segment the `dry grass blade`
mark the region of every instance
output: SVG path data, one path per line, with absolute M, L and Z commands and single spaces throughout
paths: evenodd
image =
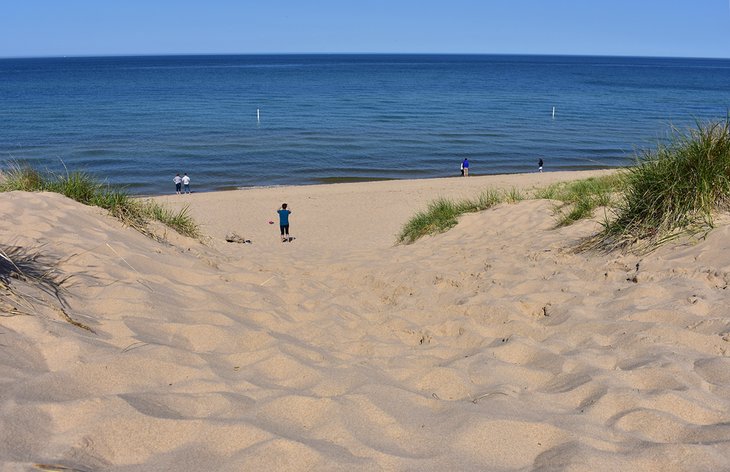
M 17 316 L 22 315 L 33 316 L 38 313 L 36 304 L 50 308 L 60 315 L 63 320 L 77 327 L 95 334 L 92 328 L 73 319 L 67 311 L 67 305 L 63 297 L 61 283 L 69 278 L 68 277 L 61 279 L 51 264 L 41 263 L 39 254 L 30 254 L 22 248 L 16 246 L 0 250 L 0 286 L 3 290 L 0 294 L 0 298 L 3 303 L 3 316 Z M 39 292 L 52 298 L 48 299 L 23 293 L 12 284 L 13 279 L 24 282 Z
M 142 341 L 138 341 L 131 344 L 122 350 L 121 353 L 125 353 L 135 349 L 143 347 L 148 345 L 150 344 Z
M 494 395 L 498 395 L 509 396 L 508 394 L 503 392 L 497 391 L 493 392 L 491 392 L 485 393 L 471 400 L 470 401 L 475 404 L 477 404 L 480 400 Z
M 51 472 L 91 472 L 86 469 L 81 469 L 54 464 L 42 464 L 36 463 L 38 464 L 34 464 L 34 467 L 40 470 Z

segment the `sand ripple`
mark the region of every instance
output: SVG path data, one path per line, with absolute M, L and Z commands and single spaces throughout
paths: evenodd
M 157 244 L 95 211 L 52 195 L 14 193 L 0 196 L 0 214 L 9 225 L 0 230 L 0 239 L 51 260 L 60 274 L 72 276 L 62 288 L 67 311 L 94 329 L 94 334 L 67 324 L 48 303 L 38 303 L 33 316 L 3 317 L 0 332 L 0 458 L 6 470 L 34 470 L 36 464 L 53 464 L 79 470 L 318 470 L 663 471 L 718 471 L 730 468 L 730 319 L 727 313 L 730 226 L 720 226 L 705 242 L 662 249 L 648 256 L 575 254 L 569 246 L 596 228 L 594 223 L 554 230 L 550 202 L 530 201 L 465 216 L 454 230 L 407 247 L 358 248 L 350 252 L 296 251 L 296 242 L 272 250 L 207 246 L 184 240 L 173 245 Z M 13 286 L 31 293 L 33 285 L 13 279 Z

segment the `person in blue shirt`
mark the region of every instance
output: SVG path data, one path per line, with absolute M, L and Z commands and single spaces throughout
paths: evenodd
M 469 175 L 469 163 L 468 158 L 464 158 L 464 159 L 461 165 L 462 171 L 462 175 L 466 177 Z
M 289 235 L 289 216 L 291 212 L 287 207 L 287 203 L 282 203 L 281 209 L 277 210 L 279 217 L 281 237 L 282 237 L 282 242 L 292 241 L 292 239 Z

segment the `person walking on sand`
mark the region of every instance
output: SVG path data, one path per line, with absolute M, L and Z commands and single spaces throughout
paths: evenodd
M 538 162 L 538 171 L 541 172 L 543 171 L 543 160 L 541 157 Z
M 177 195 L 181 194 L 182 179 L 179 174 L 178 172 L 174 178 L 173 177 L 173 182 L 175 183 L 175 187 Z
M 280 228 L 282 242 L 290 242 L 293 240 L 289 235 L 289 216 L 291 212 L 287 207 L 287 203 L 283 203 L 280 208 L 277 212 L 279 216 Z
M 463 176 L 466 177 L 469 175 L 469 163 L 468 158 L 464 158 L 461 165 L 462 173 Z
M 182 178 L 182 182 L 184 189 L 184 193 L 189 194 L 190 192 L 190 179 L 186 172 Z

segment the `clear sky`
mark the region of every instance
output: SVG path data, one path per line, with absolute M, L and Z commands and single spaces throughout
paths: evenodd
M 730 0 L 254 0 L 0 0 L 0 57 L 212 53 L 474 53 L 620 55 L 730 58 Z

